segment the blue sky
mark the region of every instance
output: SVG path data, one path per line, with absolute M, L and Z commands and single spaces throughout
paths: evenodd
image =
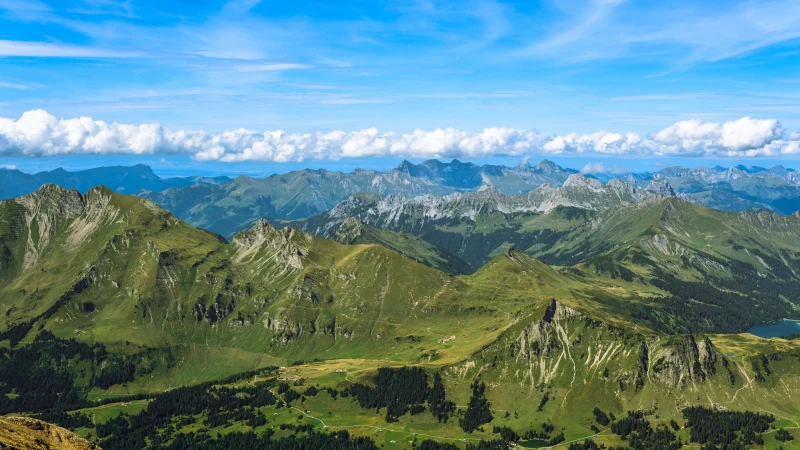
M 279 2 L 250 0 L 177 2 L 88 0 L 0 0 L 0 118 L 0 164 L 31 170 L 58 165 L 75 168 L 113 163 L 151 162 L 163 169 L 183 165 L 207 172 L 275 171 L 300 165 L 346 168 L 393 164 L 401 158 L 422 159 L 432 157 L 506 161 L 546 157 L 574 166 L 596 159 L 638 170 L 672 162 L 685 164 L 714 162 L 766 165 L 778 161 L 794 167 L 800 147 L 800 1 L 675 1 L 569 0 L 505 2 L 486 0 L 460 2 L 414 1 Z

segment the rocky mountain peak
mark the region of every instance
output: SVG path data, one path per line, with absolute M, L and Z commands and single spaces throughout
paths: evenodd
M 28 211 L 49 216 L 75 217 L 83 210 L 85 199 L 77 190 L 64 188 L 54 184 L 49 183 L 42 186 L 33 193 L 17 198 L 16 201 L 24 206 Z
M 628 181 L 623 179 L 613 179 L 608 181 L 607 186 L 617 191 L 631 196 L 635 196 L 639 191 L 637 187 Z
M 361 221 L 352 217 L 347 217 L 329 237 L 337 242 L 345 244 L 356 242 L 360 236 L 362 236 L 366 231 L 366 225 Z
M 303 261 L 308 252 L 308 248 L 311 243 L 311 237 L 298 229 L 288 227 L 280 230 L 276 228 L 263 219 L 259 219 L 250 230 L 239 233 L 234 237 L 233 242 L 238 246 L 236 262 L 251 261 L 256 258 L 263 257 L 274 259 L 280 263 L 298 269 L 303 268 Z
M 262 218 L 259 218 L 251 229 L 243 233 L 245 236 L 235 238 L 234 242 L 243 242 L 249 239 L 263 239 L 269 236 L 279 233 L 279 230 Z
M 533 167 L 534 170 L 541 173 L 550 174 L 561 172 L 564 170 L 552 161 L 545 159 L 543 159 Z
M 594 190 L 598 190 L 602 188 L 602 184 L 600 181 L 593 178 L 589 178 L 579 173 L 577 174 L 570 174 L 567 178 L 562 187 L 568 188 L 567 187 L 590 188 Z
M 711 341 L 707 338 L 697 341 L 691 334 L 672 340 L 659 348 L 652 356 L 654 362 L 652 373 L 653 378 L 671 387 L 685 388 L 688 384 L 704 381 L 715 373 L 716 361 L 722 357 Z
M 73 189 L 69 189 L 65 188 L 53 183 L 45 183 L 38 189 L 29 195 L 33 196 L 37 196 L 43 198 L 50 196 L 65 196 L 69 195 L 72 196 L 81 197 L 81 194 L 77 190 Z
M 84 198 L 84 203 L 86 206 L 107 205 L 114 194 L 112 190 L 104 186 L 96 186 L 88 190 Z M 150 200 L 143 200 L 146 201 Z
M 665 197 L 673 197 L 677 195 L 671 185 L 665 180 L 652 180 L 646 188 L 646 191 L 655 195 L 659 195 Z
M 396 169 L 402 172 L 410 174 L 413 169 L 413 164 L 407 160 L 403 160 Z

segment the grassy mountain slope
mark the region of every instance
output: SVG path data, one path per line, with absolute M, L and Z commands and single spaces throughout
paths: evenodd
M 689 286 L 705 273 L 714 285 L 739 278 L 741 267 L 722 264 L 764 261 L 760 280 L 768 280 L 782 267 L 770 258 L 782 256 L 791 265 L 795 238 L 794 218 L 765 214 L 723 214 L 673 199 L 655 199 L 611 212 L 589 212 L 572 208 L 554 208 L 548 213 L 512 217 L 519 229 L 554 229 L 573 240 L 521 251 L 501 250 L 473 274 L 457 277 L 419 263 L 377 243 L 346 245 L 289 228 L 278 230 L 262 219 L 227 242 L 212 233 L 191 227 L 145 199 L 119 195 L 104 188 L 91 189 L 86 195 L 49 185 L 28 196 L 0 203 L 0 278 L 0 336 L 9 349 L 0 352 L 0 377 L 4 408 L 13 408 L 15 399 L 43 399 L 35 393 L 53 385 L 46 382 L 32 392 L 7 389 L 50 377 L 86 387 L 82 392 L 95 400 L 121 394 L 156 393 L 269 365 L 288 366 L 264 382 L 277 383 L 276 378 L 305 378 L 304 387 L 346 389 L 354 382 L 369 382 L 376 368 L 414 365 L 442 373 L 448 396 L 457 405 L 450 422 L 442 424 L 429 414 L 400 416 L 400 423 L 387 422 L 383 411 L 358 406 L 353 397 L 334 399 L 326 392 L 292 400 L 292 408 L 264 407 L 270 423 L 253 427 L 234 417 L 220 423 L 203 424 L 203 412 L 189 423 L 175 416 L 172 431 L 208 429 L 211 436 L 290 423 L 335 430 L 339 427 L 377 439 L 389 448 L 407 448 L 414 433 L 455 440 L 496 437 L 491 426 L 508 426 L 520 431 L 537 428 L 548 418 L 569 440 L 592 436 L 594 406 L 620 416 L 629 409 L 652 409 L 656 421 L 678 420 L 685 405 L 718 405 L 733 409 L 761 409 L 779 416 L 784 426 L 800 417 L 797 342 L 778 339 L 767 341 L 744 335 L 669 335 L 663 331 L 686 331 L 687 320 L 678 312 L 703 303 L 725 310 L 706 297 L 681 297 L 656 280 Z M 468 435 L 458 425 L 476 378 L 485 383 L 494 418 L 485 428 Z M 754 319 L 775 305 L 789 305 L 783 298 L 769 302 L 751 292 L 739 300 Z M 528 254 L 579 261 L 574 267 L 555 269 Z M 91 409 L 107 419 L 128 407 L 117 404 Z M 30 376 L 14 377 L 13 370 L 36 360 Z M 716 328 L 736 321 L 717 322 L 711 314 L 705 327 Z M 237 379 L 242 386 L 258 382 L 257 376 Z M 600 433 L 605 442 L 620 445 L 620 440 Z M 775 280 L 753 289 L 775 287 Z M 398 235 L 382 235 L 391 244 Z M 602 237 L 610 246 L 594 245 Z
M 531 292 L 525 277 L 509 285 L 498 284 L 480 274 L 467 278 L 457 278 L 418 263 L 379 245 L 343 245 L 291 229 L 277 230 L 262 220 L 227 245 L 214 234 L 188 226 L 145 199 L 117 195 L 103 188 L 92 189 L 85 195 L 48 185 L 33 194 L 0 204 L 0 236 L 5 252 L 0 276 L 6 281 L 0 292 L 3 338 L 29 343 L 39 330 L 50 330 L 57 336 L 102 343 L 125 353 L 127 345 L 151 348 L 170 346 L 183 361 L 170 370 L 192 370 L 191 366 L 213 357 L 215 349 L 228 349 L 252 365 L 263 364 L 265 352 L 277 361 L 330 357 L 387 357 L 386 347 L 407 340 L 415 344 L 411 348 L 391 353 L 392 358 L 457 360 L 463 351 L 486 344 L 508 321 L 508 314 L 526 305 Z M 429 352 L 436 341 L 466 326 L 470 329 L 456 351 Z M 486 298 L 498 299 L 487 305 Z
M 797 289 L 800 272 L 800 237 L 797 232 L 800 215 L 783 216 L 768 212 L 726 212 L 705 208 L 674 197 L 651 196 L 598 211 L 587 210 L 571 206 L 557 206 L 544 213 L 533 211 L 511 211 L 505 206 L 495 206 L 486 198 L 481 205 L 464 209 L 465 201 L 428 206 L 435 214 L 416 209 L 420 206 L 417 200 L 380 199 L 374 196 L 355 196 L 330 212 L 301 223 L 306 230 L 324 230 L 339 223 L 343 214 L 352 215 L 378 227 L 411 233 L 458 256 L 476 267 L 508 248 L 519 248 L 549 264 L 570 266 L 569 273 L 589 285 L 596 285 L 598 279 L 626 293 L 639 293 L 639 301 L 629 304 L 618 300 L 612 289 L 595 289 L 595 295 L 608 298 L 602 301 L 616 313 L 645 320 L 644 325 L 666 331 L 743 331 L 754 324 L 793 317 L 800 293 Z M 486 193 L 468 194 L 475 197 Z
M 548 248 L 533 247 L 527 250 L 545 261 L 563 264 L 577 264 L 571 272 L 577 276 L 593 279 L 599 276 L 618 280 L 628 289 L 639 284 L 643 290 L 652 285 L 668 294 L 643 305 L 618 305 L 634 316 L 647 317 L 652 327 L 677 331 L 742 331 L 756 323 L 774 321 L 797 315 L 796 305 L 800 296 L 797 286 L 800 263 L 800 242 L 796 231 L 800 218 L 765 212 L 728 213 L 705 208 L 674 198 L 643 204 L 631 208 L 607 211 L 577 227 Z
M 412 234 L 379 229 L 365 224 L 357 219 L 349 218 L 344 220 L 340 226 L 329 234 L 328 238 L 343 244 L 377 244 L 400 253 L 409 258 L 426 265 L 451 274 L 457 275 L 470 273 L 471 269 L 468 264 L 459 258 L 430 243 Z
M 659 336 L 599 321 L 557 302 L 553 303 L 522 318 L 494 343 L 465 361 L 448 368 L 449 379 L 461 393 L 475 376 L 485 380 L 491 391 L 487 396 L 498 411 L 512 411 L 514 416 L 496 422 L 505 422 L 515 429 L 525 429 L 548 420 L 568 428 L 567 440 L 597 434 L 590 429 L 590 425 L 598 426 L 592 413 L 594 407 L 620 415 L 623 411 L 636 410 L 653 411 L 657 420 L 677 419 L 681 424 L 681 410 L 688 405 L 703 405 L 738 410 L 763 409 L 781 418 L 797 418 L 798 409 L 797 344 L 782 342 L 771 343 L 745 336 Z

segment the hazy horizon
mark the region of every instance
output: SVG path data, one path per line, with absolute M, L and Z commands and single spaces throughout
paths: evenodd
M 527 161 L 531 166 L 543 160 L 549 160 L 566 169 L 573 169 L 589 175 L 620 176 L 628 173 L 655 172 L 668 167 L 729 167 L 738 166 L 771 168 L 780 165 L 789 169 L 800 170 L 800 160 L 747 159 L 743 158 L 710 159 L 700 158 L 677 158 L 669 160 L 670 164 L 665 164 L 661 158 L 612 158 L 600 159 L 593 157 L 569 156 L 533 156 L 527 158 L 500 156 L 483 158 L 361 158 L 334 161 L 328 160 L 315 160 L 285 163 L 235 163 L 221 164 L 193 161 L 185 157 L 177 156 L 154 157 L 108 156 L 101 160 L 90 157 L 75 155 L 67 157 L 33 158 L 8 158 L 3 160 L 0 169 L 10 169 L 32 174 L 59 169 L 75 172 L 99 167 L 147 165 L 161 178 L 192 176 L 224 176 L 235 177 L 241 175 L 256 177 L 279 174 L 306 169 L 321 169 L 349 173 L 357 169 L 385 171 L 396 168 L 404 159 L 416 164 L 432 159 L 447 163 L 455 159 L 465 163 L 469 162 L 478 165 L 497 165 L 513 167 Z

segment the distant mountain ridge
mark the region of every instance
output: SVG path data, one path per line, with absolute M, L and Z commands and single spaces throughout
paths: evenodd
M 623 177 L 628 181 L 635 184 L 646 183 L 652 180 L 667 180 L 679 194 L 691 202 L 718 209 L 736 211 L 757 208 L 769 209 L 785 214 L 790 214 L 800 209 L 800 172 L 779 165 L 769 169 L 755 166 L 748 167 L 738 165 L 727 168 L 716 166 L 712 168 L 704 167 L 687 168 L 683 167 L 669 167 L 653 173 L 634 173 Z
M 84 192 L 95 186 L 104 185 L 117 192 L 128 194 L 135 194 L 143 190 L 152 191 L 160 191 L 173 187 L 184 187 L 199 183 L 220 183 L 230 181 L 229 177 L 224 176 L 206 177 L 198 176 L 167 178 L 162 178 L 155 174 L 149 165 L 138 164 L 133 166 L 119 166 L 101 167 L 72 172 L 66 170 L 62 168 L 30 174 L 14 169 L 0 169 L 0 200 L 13 198 L 34 192 L 43 185 L 50 183 Z
M 478 165 L 471 163 L 465 163 L 455 159 L 449 163 L 445 163 L 432 159 L 416 165 L 404 160 L 396 170 L 406 173 L 414 177 L 426 179 L 442 185 L 460 189 L 474 190 L 486 185 L 490 185 L 507 194 L 518 194 L 525 193 L 544 184 L 554 184 L 559 185 L 566 181 L 570 174 L 578 174 L 577 170 L 561 167 L 549 160 L 543 160 L 532 167 L 527 161 L 515 167 L 511 167 L 499 165 Z
M 380 228 L 410 231 L 421 222 L 433 220 L 458 220 L 464 218 L 475 220 L 478 215 L 529 213 L 547 213 L 559 207 L 573 207 L 589 211 L 600 211 L 616 206 L 631 205 L 653 196 L 676 196 L 668 182 L 654 180 L 643 189 L 622 180 L 613 180 L 604 185 L 594 179 L 578 174 L 571 174 L 559 188 L 545 184 L 525 194 L 517 195 L 507 195 L 490 186 L 485 186 L 476 192 L 456 193 L 441 197 L 426 195 L 411 198 L 396 194 L 385 197 L 367 194 L 354 196 L 338 205 L 325 214 L 305 221 L 302 226 L 307 231 L 324 236 L 347 217 L 356 217 Z
M 572 174 L 559 188 L 546 184 L 526 194 L 507 195 L 491 187 L 485 187 L 476 192 L 463 192 L 442 196 L 425 195 L 411 198 L 396 194 L 383 197 L 373 193 L 356 194 L 325 213 L 308 219 L 290 223 L 308 232 L 321 236 L 330 235 L 350 218 L 355 218 L 375 228 L 413 234 L 459 257 L 476 269 L 504 249 L 512 247 L 526 249 L 536 243 L 557 238 L 560 231 L 545 229 L 545 234 L 524 232 L 534 218 L 560 211 L 568 215 L 588 216 L 614 208 L 620 208 L 676 195 L 667 182 L 654 180 L 645 188 L 640 188 L 621 180 L 613 180 L 604 185 L 598 181 L 579 174 Z
M 526 195 L 545 187 L 553 189 L 561 187 L 571 179 L 593 180 L 600 185 L 611 185 L 617 193 L 633 188 L 641 192 L 662 190 L 661 195 L 675 195 L 697 204 L 722 210 L 735 211 L 766 209 L 788 215 L 800 209 L 800 173 L 780 166 L 769 169 L 754 167 L 709 168 L 699 167 L 692 169 L 677 167 L 665 168 L 657 172 L 631 173 L 614 177 L 598 174 L 581 174 L 577 170 L 565 168 L 545 159 L 532 166 L 526 162 L 514 167 L 498 165 L 480 165 L 456 160 L 446 163 L 436 160 L 429 160 L 418 164 L 404 161 L 395 169 L 383 171 L 357 169 L 350 173 L 313 170 L 294 171 L 261 179 L 244 177 L 215 185 L 204 183 L 141 194 L 190 223 L 230 237 L 259 218 L 266 218 L 276 223 L 313 217 L 334 208 L 337 204 L 360 192 L 376 193 L 382 196 L 400 195 L 409 198 L 424 196 L 445 196 L 489 189 L 508 196 Z M 597 209 L 594 205 L 576 205 L 585 209 Z M 567 205 L 570 201 L 561 201 L 554 204 Z
M 778 165 L 770 169 L 759 167 L 668 167 L 656 172 L 630 173 L 626 175 L 581 174 L 547 160 L 531 165 L 526 162 L 514 167 L 498 165 L 478 165 L 470 162 L 429 160 L 418 164 L 403 160 L 396 169 L 385 171 L 355 169 L 350 173 L 307 169 L 261 178 L 242 176 L 232 180 L 226 177 L 159 178 L 148 166 L 98 168 L 79 172 L 68 172 L 61 169 L 30 175 L 14 170 L 0 170 L 0 198 L 9 198 L 32 192 L 44 183 L 53 183 L 84 192 L 92 186 L 101 184 L 119 192 L 138 195 L 150 199 L 192 225 L 205 228 L 230 238 L 262 217 L 276 223 L 313 217 L 328 211 L 357 193 L 370 192 L 384 196 L 399 195 L 409 198 L 424 196 L 444 196 L 487 190 L 508 196 L 519 196 L 561 187 L 576 180 L 589 187 L 611 186 L 611 190 L 604 188 L 600 191 L 629 196 L 663 189 L 662 195 L 675 195 L 697 204 L 723 210 L 735 211 L 766 209 L 788 215 L 800 209 L 800 173 Z M 554 200 L 553 205 L 571 205 L 595 211 L 608 201 L 594 195 L 586 197 L 590 203 L 581 203 L 577 198 Z M 548 210 L 548 205 L 536 203 L 544 200 L 528 199 L 539 206 L 528 210 Z M 478 201 L 485 197 L 463 197 Z M 516 203 L 513 208 L 524 207 Z
M 577 174 L 576 170 L 562 168 L 549 161 L 542 161 L 534 167 L 526 164 L 513 168 L 503 166 L 477 165 L 456 160 L 446 164 L 434 159 L 417 165 L 404 160 L 397 168 L 385 172 L 357 169 L 349 173 L 309 169 L 273 175 L 262 179 L 240 176 L 230 182 L 217 185 L 202 184 L 142 194 L 193 225 L 203 227 L 229 237 L 263 217 L 273 220 L 295 220 L 314 216 L 329 210 L 342 201 L 359 192 L 373 192 L 382 195 L 400 194 L 409 197 L 424 195 L 441 196 L 459 192 L 473 191 L 490 185 L 506 193 L 521 194 L 537 188 L 543 184 L 561 185 L 570 175 Z

